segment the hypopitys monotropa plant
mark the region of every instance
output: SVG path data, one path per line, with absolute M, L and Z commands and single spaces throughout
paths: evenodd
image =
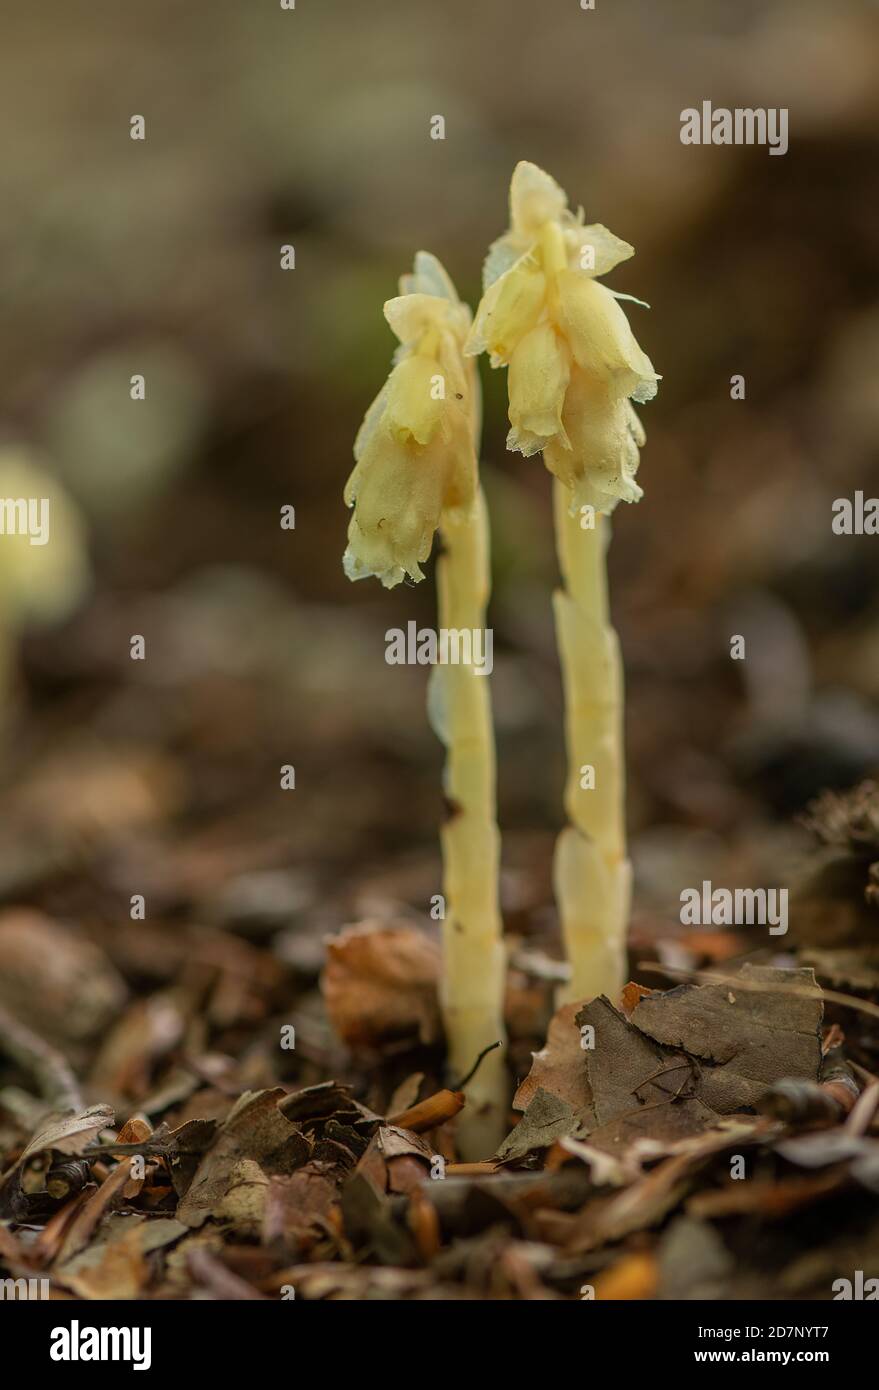
M 597 280 L 635 252 L 601 224 L 587 225 L 582 212 L 571 213 L 564 190 L 539 167 L 522 161 L 514 171 L 510 191 L 510 229 L 491 246 L 484 267 L 484 291 L 465 350 L 472 355 L 487 351 L 494 367 L 507 366 L 510 426 L 507 447 L 529 456 L 541 451 L 554 480 L 554 512 L 560 568 L 564 586 L 553 598 L 565 693 L 568 764 L 565 804 L 570 825 L 559 835 L 554 864 L 555 891 L 572 974 L 568 997 L 581 999 L 605 992 L 613 998 L 624 983 L 626 931 L 632 882 L 625 838 L 622 671 L 617 639 L 609 620 L 605 555 L 610 530 L 607 518 L 619 501 L 635 502 L 643 495 L 635 479 L 644 434 L 631 402 L 646 402 L 656 394 L 658 377 L 633 334 L 617 295 Z
M 400 278 L 400 295 L 384 304 L 385 317 L 400 341 L 390 376 L 366 414 L 354 446 L 356 465 L 345 488 L 345 501 L 353 509 L 343 567 L 351 580 L 374 575 L 388 588 L 407 577 L 419 582 L 438 529 L 443 547 L 436 564 L 439 627 L 448 631 L 484 629 L 489 589 L 489 538 L 486 505 L 478 480 L 480 393 L 476 365 L 463 354 L 472 316 L 438 260 L 419 251 L 413 272 Z M 451 1073 L 464 1078 L 483 1049 L 502 1039 L 505 962 L 498 894 L 499 837 L 495 806 L 495 749 L 487 678 L 464 663 L 433 666 L 427 700 L 432 725 L 448 750 L 443 786 L 451 811 L 441 831 L 444 875 L 443 971 L 441 994 Z M 464 1158 L 481 1158 L 493 1153 L 506 1129 L 507 1080 L 503 1056 L 497 1049 L 487 1054 L 466 1087 L 467 1105 L 457 1122 L 458 1145 Z

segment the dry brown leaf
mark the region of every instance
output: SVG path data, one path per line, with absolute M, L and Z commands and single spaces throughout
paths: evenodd
M 202 1157 L 191 1183 L 178 1208 L 177 1217 L 189 1226 L 198 1227 L 221 1207 L 230 1190 L 248 1181 L 239 1166 L 242 1161 L 253 1161 L 266 1174 L 292 1172 L 310 1157 L 310 1145 L 295 1125 L 280 1112 L 278 1104 L 286 1094 L 279 1088 L 260 1092 L 243 1094 L 217 1131 L 206 1153 Z
M 532 1068 L 518 1088 L 513 1100 L 513 1108 L 525 1111 L 538 1089 L 543 1089 L 566 1101 L 576 1112 L 590 1106 L 592 1099 L 581 1041 L 580 1031 L 575 1022 L 581 1003 L 565 1004 L 556 1011 L 549 1025 L 545 1047 L 532 1055 Z
M 327 943 L 327 965 L 322 977 L 322 988 L 329 1016 L 339 1037 L 351 1047 L 379 1047 L 384 1043 L 409 1038 L 425 1043 L 436 1042 L 442 1033 L 438 996 L 438 986 L 441 958 L 439 948 L 425 933 L 408 923 L 367 922 L 348 928 Z

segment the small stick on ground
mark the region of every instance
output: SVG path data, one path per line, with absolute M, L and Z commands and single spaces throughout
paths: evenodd
M 123 1189 L 131 1177 L 132 1160 L 128 1158 L 121 1161 L 101 1185 L 78 1210 L 77 1215 L 67 1232 L 60 1251 L 60 1262 L 71 1258 L 85 1248 L 103 1216 L 116 1202 L 122 1200 Z
M 456 1116 L 466 1104 L 463 1092 L 459 1090 L 442 1090 L 403 1111 L 389 1117 L 386 1123 L 417 1133 L 428 1132 Z
M 445 1165 L 445 1173 L 447 1177 L 471 1177 L 490 1176 L 499 1171 L 500 1165 L 488 1159 L 487 1161 L 477 1162 L 450 1163 Z

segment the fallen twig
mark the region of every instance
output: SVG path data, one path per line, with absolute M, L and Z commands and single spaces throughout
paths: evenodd
M 442 1090 L 403 1111 L 389 1117 L 386 1123 L 418 1134 L 435 1128 L 457 1115 L 465 1104 L 464 1094 L 459 1090 Z

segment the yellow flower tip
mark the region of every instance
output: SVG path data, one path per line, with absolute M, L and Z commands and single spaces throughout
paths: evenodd
M 521 160 L 516 166 L 512 176 L 509 195 L 511 230 L 516 234 L 533 239 L 537 237 L 542 225 L 550 221 L 558 221 L 566 210 L 568 201 L 566 193 L 551 176 L 535 164 Z
M 447 301 L 451 304 L 466 308 L 459 299 L 453 281 L 437 257 L 422 249 L 415 253 L 412 272 L 407 272 L 402 275 L 399 282 L 401 295 L 420 293 Z
M 377 577 L 385 588 L 394 588 L 407 577 L 407 570 L 400 565 L 395 564 L 392 558 L 376 550 L 369 558 L 366 553 L 367 547 L 366 538 L 353 531 L 349 531 L 351 539 L 343 555 L 343 570 L 347 578 L 352 582 L 371 577 Z M 411 579 L 417 582 L 424 578 L 423 573 L 417 563 L 412 565 Z
M 471 321 L 469 309 L 458 301 L 453 303 L 422 291 L 412 291 L 388 300 L 383 307 L 385 317 L 403 347 L 410 348 L 426 339 L 431 342 L 444 335 L 452 337 L 460 349 L 469 331 Z M 415 277 L 403 277 L 402 283 Z
M 400 278 L 401 294 L 385 304 L 385 316 L 400 342 L 389 378 L 365 415 L 354 444 L 355 466 L 344 489 L 345 504 L 354 508 L 342 567 L 352 581 L 374 575 L 388 588 L 400 583 L 407 575 L 416 582 L 424 578 L 421 566 L 429 554 L 443 512 L 465 512 L 474 506 L 478 487 L 475 442 L 479 413 L 478 382 L 473 365 L 464 359 L 463 347 L 470 325 L 470 311 L 458 298 L 453 285 L 440 263 L 426 252 L 418 252 L 412 272 Z
M 564 266 L 590 276 L 603 276 L 634 254 L 634 248 L 601 224 L 586 224 L 583 210 L 571 211 L 565 192 L 550 175 L 532 163 L 523 160 L 515 167 L 510 188 L 510 226 L 507 232 L 491 246 L 484 268 L 484 289 L 488 287 L 510 268 L 518 258 L 540 243 L 549 229 L 554 228 Z
M 636 501 L 643 494 L 634 479 L 643 432 L 637 420 L 631 429 L 629 399 L 642 403 L 655 397 L 659 377 L 634 335 L 617 296 L 597 279 L 634 254 L 634 248 L 601 224 L 586 224 L 582 210 L 571 212 L 564 191 L 549 174 L 525 160 L 514 169 L 510 190 L 510 229 L 491 246 L 483 270 L 484 292 L 465 344 L 466 354 L 489 353 L 492 367 L 507 365 L 510 427 L 506 447 L 529 456 L 542 450 L 547 466 L 569 486 L 575 499 L 587 498 L 602 511 L 611 510 L 619 500 Z

